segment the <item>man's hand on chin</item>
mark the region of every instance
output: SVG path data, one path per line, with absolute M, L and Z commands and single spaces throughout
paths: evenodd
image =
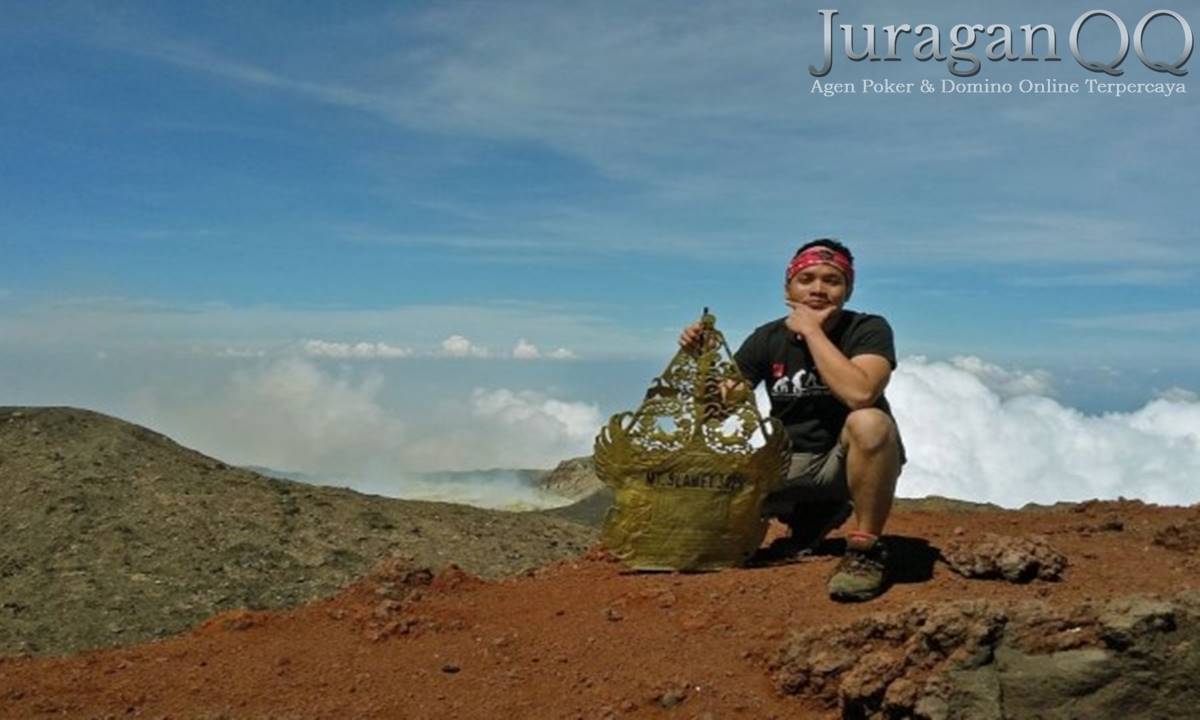
M 839 308 L 833 304 L 828 304 L 821 307 L 814 307 L 790 300 L 784 301 L 790 309 L 789 315 L 785 322 L 788 329 L 800 336 L 806 338 L 823 331 L 823 325 Z

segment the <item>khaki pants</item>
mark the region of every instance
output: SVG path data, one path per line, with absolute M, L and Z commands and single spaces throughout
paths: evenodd
M 821 453 L 801 452 L 792 454 L 788 475 L 783 485 L 764 499 L 763 516 L 776 516 L 791 513 L 797 504 L 813 502 L 844 502 L 850 499 L 846 471 L 846 447 L 839 443 L 827 452 Z

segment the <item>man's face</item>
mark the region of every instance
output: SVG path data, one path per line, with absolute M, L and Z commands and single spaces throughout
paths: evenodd
M 805 268 L 794 274 L 785 287 L 787 297 L 790 301 L 800 303 L 814 309 L 823 309 L 832 305 L 840 309 L 848 299 L 849 291 L 845 276 L 834 266 L 826 264 L 817 264 Z

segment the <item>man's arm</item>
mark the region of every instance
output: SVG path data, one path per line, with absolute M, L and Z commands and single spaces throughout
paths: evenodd
M 884 391 L 891 375 L 891 362 L 882 355 L 865 352 L 848 359 L 827 336 L 824 326 L 834 312 L 833 308 L 818 310 L 800 304 L 788 302 L 791 312 L 787 320 L 788 328 L 802 336 L 806 343 L 822 379 L 836 397 L 851 410 L 872 407 Z
M 848 359 L 822 331 L 805 337 L 809 349 L 821 377 L 834 395 L 851 410 L 872 407 L 884 391 L 891 377 L 891 365 L 884 356 L 872 354 L 861 354 Z

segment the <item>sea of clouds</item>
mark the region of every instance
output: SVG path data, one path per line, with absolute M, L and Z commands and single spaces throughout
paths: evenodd
M 907 357 L 895 372 L 887 392 L 910 456 L 897 491 L 903 496 L 943 495 L 1015 507 L 1025 503 L 1125 496 L 1162 504 L 1192 504 L 1200 500 L 1200 399 L 1193 393 L 1178 388 L 1164 392 L 1133 412 L 1086 415 L 1053 399 L 1052 378 L 1045 372 L 1011 372 L 970 356 L 943 362 Z
M 228 461 L 301 472 L 320 481 L 389 496 L 457 501 L 488 507 L 537 507 L 555 503 L 515 473 L 484 472 L 430 480 L 429 470 L 551 468 L 563 459 L 588 454 L 597 431 L 606 418 L 598 405 L 536 391 L 485 386 L 462 388 L 460 394 L 424 407 L 394 407 L 383 400 L 384 375 L 376 370 L 327 366 L 299 357 L 262 363 L 235 373 L 224 389 L 185 409 L 158 407 L 155 422 L 184 442 Z M 1009 506 L 1123 496 L 1163 504 L 1193 504 L 1200 498 L 1200 397 L 1178 387 L 1162 393 L 1133 412 L 1087 415 L 1055 400 L 1054 379 L 1048 372 L 1008 370 L 973 356 L 942 361 L 911 357 L 902 360 L 887 389 L 909 456 L 898 490 L 901 496 L 941 495 Z

